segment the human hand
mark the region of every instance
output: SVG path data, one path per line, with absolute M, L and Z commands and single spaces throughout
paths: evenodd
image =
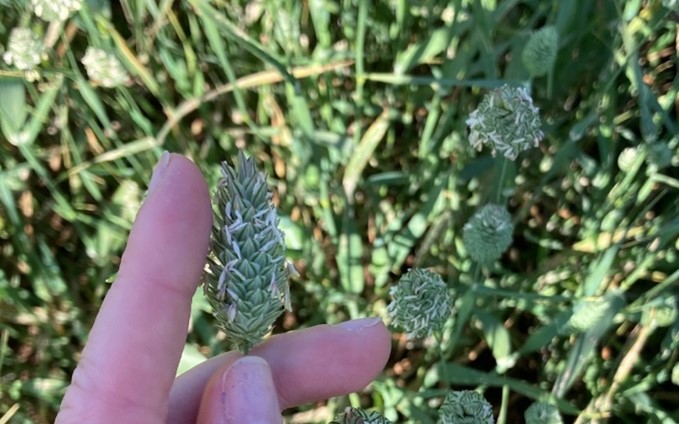
M 164 154 L 156 168 L 150 184 L 148 196 L 139 212 L 129 237 L 116 280 L 104 300 L 61 406 L 56 424 L 77 423 L 282 423 L 281 409 L 363 389 L 381 370 L 389 355 L 390 344 L 388 332 L 379 319 L 356 320 L 334 326 L 323 325 L 304 330 L 275 336 L 252 350 L 249 356 L 228 352 L 207 361 L 175 379 L 175 374 L 185 341 L 190 314 L 190 304 L 205 263 L 212 223 L 212 214 L 208 189 L 200 172 L 188 159 L 178 155 Z

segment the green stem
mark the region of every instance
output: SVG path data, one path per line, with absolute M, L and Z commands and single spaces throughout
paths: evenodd
M 361 0 L 359 3 L 358 17 L 356 38 L 355 55 L 355 67 L 357 75 L 364 75 L 364 57 L 365 39 L 366 35 L 368 10 L 370 5 L 370 0 Z M 355 94 L 357 102 L 361 105 L 363 105 L 363 87 L 366 80 L 360 77 L 357 81 Z
M 506 424 L 507 420 L 508 407 L 509 399 L 509 386 L 503 384 L 502 389 L 502 398 L 500 411 L 498 417 L 497 424 Z
M 505 187 L 505 180 L 507 176 L 507 165 L 509 160 L 503 157 L 500 159 L 502 163 L 501 167 L 499 179 L 497 186 L 497 190 L 495 194 L 494 202 L 497 204 L 500 204 L 502 199 L 502 193 Z
M 439 366 L 441 370 L 441 380 L 445 382 L 445 387 L 448 388 L 450 384 L 447 373 L 446 360 L 445 362 L 446 357 L 446 353 L 444 348 L 443 341 L 442 333 L 438 332 L 435 336 L 438 345 L 439 351 Z
M 472 268 L 471 273 L 473 277 L 471 283 L 472 285 L 476 285 L 479 283 L 479 279 L 481 276 L 481 267 L 479 263 L 475 262 L 472 264 Z

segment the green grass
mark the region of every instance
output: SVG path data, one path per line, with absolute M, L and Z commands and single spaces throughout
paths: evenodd
M 679 421 L 679 391 L 669 378 L 679 355 L 679 321 L 675 314 L 661 327 L 650 317 L 669 312 L 661 306 L 679 295 L 679 201 L 677 12 L 666 9 L 660 1 L 500 1 L 368 0 L 128 2 L 91 1 L 62 25 L 48 25 L 32 15 L 24 1 L 0 0 L 0 45 L 5 46 L 12 27 L 27 24 L 43 35 L 57 34 L 35 82 L 24 81 L 24 74 L 0 62 L 0 115 L 5 122 L 0 135 L 0 422 L 52 422 L 99 305 L 118 266 L 128 231 L 146 189 L 152 167 L 164 149 L 193 157 L 214 188 L 220 160 L 233 160 L 239 147 L 258 159 L 276 192 L 290 256 L 303 274 L 292 286 L 294 312 L 282 318 L 277 332 L 386 312 L 389 287 L 411 266 L 429 267 L 441 273 L 457 295 L 456 312 L 445 328 L 443 365 L 438 350 L 395 334 L 391 359 L 382 376 L 364 393 L 328 402 L 331 412 L 348 405 L 378 408 L 394 421 L 434 423 L 436 406 L 447 388 L 481 388 L 494 407 L 499 423 L 523 422 L 523 412 L 535 399 L 554 400 L 568 423 L 600 418 L 622 423 L 673 423 Z M 554 24 L 561 38 L 554 71 L 529 83 L 544 122 L 545 142 L 511 162 L 470 149 L 465 121 L 489 87 L 529 82 L 520 54 L 532 30 Z M 507 205 L 515 220 L 514 244 L 499 262 L 483 269 L 474 265 L 462 246 L 461 227 L 480 205 L 497 200 Z M 80 61 L 88 44 L 114 52 L 132 77 L 129 85 L 109 90 L 89 83 Z M 205 301 L 199 293 L 194 304 L 193 325 L 182 367 L 223 351 Z M 565 326 L 580 301 L 606 299 L 604 319 L 582 333 Z M 669 147 L 673 162 L 661 168 L 653 151 L 662 142 Z M 619 153 L 631 146 L 639 150 L 623 172 L 618 165 Z M 290 412 L 289 417 L 319 407 L 311 405 Z M 10 142 L 22 130 L 24 143 Z

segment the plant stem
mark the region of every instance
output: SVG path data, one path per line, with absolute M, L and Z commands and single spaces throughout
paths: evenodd
M 502 385 L 502 398 L 500 411 L 498 417 L 497 424 L 506 424 L 507 420 L 509 397 L 510 390 L 508 385 Z
M 493 199 L 496 204 L 500 204 L 502 199 L 502 193 L 505 187 L 505 181 L 507 173 L 507 164 L 509 160 L 503 157 L 500 159 L 501 163 L 501 167 L 499 179 L 497 187 L 497 191 L 495 193 L 495 198 Z

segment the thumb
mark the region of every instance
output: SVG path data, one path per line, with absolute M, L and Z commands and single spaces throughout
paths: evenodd
M 215 373 L 207 385 L 202 397 L 198 420 L 198 424 L 229 424 L 242 423 L 265 424 L 281 424 L 283 420 L 280 411 L 276 389 L 268 363 L 262 358 L 255 356 L 245 356 Z

